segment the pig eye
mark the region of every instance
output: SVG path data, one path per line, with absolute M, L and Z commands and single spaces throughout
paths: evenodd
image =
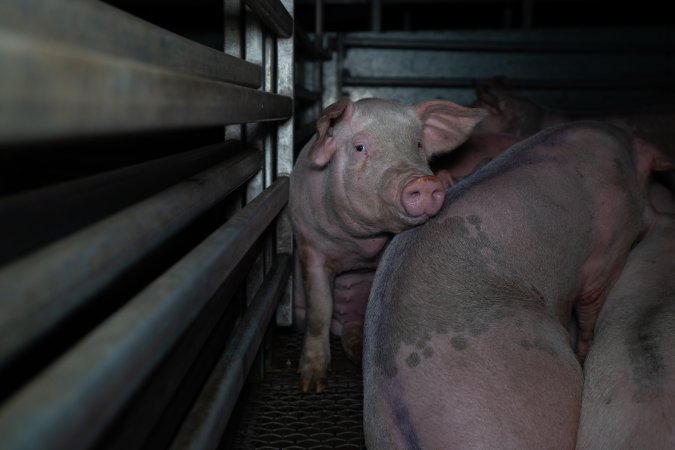
M 418 148 L 422 148 L 422 143 L 419 139 L 417 142 L 417 146 Z
M 365 150 L 365 146 L 363 144 L 359 144 L 354 147 L 357 152 L 363 152 Z

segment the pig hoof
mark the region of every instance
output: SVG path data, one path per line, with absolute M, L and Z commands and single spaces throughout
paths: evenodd
M 342 346 L 348 358 L 355 364 L 360 365 L 362 360 L 363 332 L 363 328 L 362 324 L 348 324 L 344 326 L 342 334 Z
M 306 393 L 321 393 L 325 390 L 326 386 L 326 380 L 327 378 L 325 370 L 322 373 L 316 372 L 309 374 L 301 373 L 300 386 L 302 391 Z

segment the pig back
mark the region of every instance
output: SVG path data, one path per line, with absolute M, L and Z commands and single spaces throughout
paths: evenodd
M 609 266 L 616 266 L 640 230 L 640 205 L 637 184 L 630 180 L 632 163 L 629 146 L 613 130 L 587 125 L 566 125 L 521 142 L 480 170 L 447 191 L 446 202 L 439 216 L 420 227 L 398 235 L 386 250 L 377 272 L 367 311 L 364 347 L 364 420 L 367 442 L 379 449 L 417 441 L 424 448 L 444 448 L 448 445 L 511 448 L 573 448 L 581 398 L 581 370 L 573 352 L 566 329 L 574 303 L 585 287 L 587 261 L 600 251 L 598 240 L 622 238 L 621 249 L 603 253 Z M 615 189 L 621 194 L 621 205 L 605 205 Z M 609 276 L 603 269 L 596 275 Z

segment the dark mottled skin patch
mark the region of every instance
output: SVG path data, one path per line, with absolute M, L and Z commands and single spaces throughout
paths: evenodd
M 422 352 L 422 354 L 425 359 L 429 358 L 434 355 L 432 354 L 434 353 L 433 348 L 429 347 L 426 347 Z
M 416 367 L 421 362 L 421 358 L 417 352 L 412 352 L 406 359 L 406 364 L 410 367 Z
M 540 293 L 529 288 L 510 276 L 508 256 L 502 256 L 485 233 L 477 232 L 476 227 L 482 222 L 479 216 L 468 218 L 452 216 L 440 218 L 444 222 L 443 231 L 453 238 L 450 244 L 444 247 L 442 264 L 450 264 L 453 268 L 443 281 L 444 287 L 439 291 L 451 294 L 439 294 L 437 274 L 448 270 L 435 270 L 432 265 L 417 273 L 414 283 L 400 281 L 410 279 L 405 273 L 411 267 L 422 267 L 419 259 L 409 262 L 410 255 L 419 257 L 420 246 L 412 245 L 423 226 L 402 233 L 395 237 L 385 254 L 383 263 L 386 270 L 381 270 L 371 296 L 377 302 L 387 302 L 386 316 L 373 319 L 381 336 L 400 336 L 400 340 L 394 339 L 378 339 L 378 352 L 374 355 L 375 363 L 388 378 L 397 374 L 395 355 L 402 344 L 422 350 L 434 335 L 454 335 L 450 342 L 457 351 L 470 346 L 470 340 L 490 331 L 497 322 L 515 315 L 514 307 L 540 309 Z M 402 302 L 405 298 L 425 299 L 417 302 Z M 422 259 L 427 265 L 439 263 Z M 481 299 L 481 301 L 466 301 L 466 299 Z
M 658 395 L 661 389 L 667 370 L 661 348 L 662 334 L 654 324 L 655 320 L 659 318 L 662 313 L 662 306 L 658 305 L 645 309 L 636 319 L 634 323 L 634 332 L 626 337 L 625 341 L 632 369 L 635 388 L 633 399 L 636 402 L 648 401 Z
M 472 225 L 478 230 L 480 230 L 480 226 L 481 220 L 479 216 L 473 215 L 471 215 L 467 217 L 467 222 Z
M 402 346 L 423 348 L 433 335 L 462 335 L 469 346 L 470 340 L 488 332 L 501 320 L 511 317 L 524 308 L 541 311 L 541 293 L 532 292 L 529 285 L 523 285 L 519 275 L 510 271 L 513 266 L 510 255 L 505 253 L 482 228 L 486 219 L 478 214 L 461 215 L 461 209 L 453 216 L 452 204 L 474 189 L 481 189 L 483 183 L 526 166 L 542 164 L 564 164 L 565 160 L 556 154 L 539 151 L 538 147 L 558 144 L 559 133 L 543 132 L 534 137 L 516 144 L 498 158 L 447 190 L 442 212 L 425 224 L 403 232 L 394 237 L 382 259 L 369 303 L 381 305 L 368 310 L 376 338 L 378 351 L 373 354 L 373 362 L 387 378 L 397 375 L 396 356 Z M 443 274 L 443 280 L 438 280 L 438 274 Z
M 468 343 L 466 339 L 464 337 L 460 336 L 455 336 L 450 340 L 452 347 L 456 350 L 461 351 L 467 348 L 468 347 Z

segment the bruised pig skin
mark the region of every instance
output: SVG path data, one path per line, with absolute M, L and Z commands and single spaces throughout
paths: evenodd
M 584 366 L 584 386 L 577 448 L 581 450 L 624 449 L 675 449 L 675 277 L 675 216 L 658 215 L 644 238 L 631 252 L 621 275 L 609 294 L 597 321 L 594 342 Z
M 623 130 L 603 123 L 580 122 L 549 128 L 513 146 L 473 174 L 447 190 L 442 211 L 425 224 L 397 235 L 388 247 L 377 270 L 366 312 L 363 363 L 364 397 L 364 431 L 368 449 L 437 448 L 563 449 L 575 447 L 582 392 L 582 370 L 567 333 L 573 308 L 577 310 L 580 337 L 579 352 L 585 353 L 591 341 L 595 319 L 608 291 L 618 277 L 630 249 L 645 226 L 644 211 L 648 172 L 657 157 L 637 150 Z
M 329 330 L 343 334 L 343 348 L 355 363 L 361 360 L 363 318 L 373 274 L 382 252 L 393 234 L 423 223 L 438 212 L 443 202 L 444 186 L 429 168 L 428 159 L 435 154 L 453 149 L 467 138 L 476 124 L 486 114 L 483 110 L 463 107 L 447 100 L 429 100 L 413 106 L 380 99 L 365 99 L 354 102 L 344 98 L 324 110 L 318 121 L 316 134 L 300 153 L 290 178 L 289 212 L 297 243 L 294 297 L 294 317 L 305 332 L 299 370 L 302 391 L 320 392 L 324 390 L 330 358 Z

